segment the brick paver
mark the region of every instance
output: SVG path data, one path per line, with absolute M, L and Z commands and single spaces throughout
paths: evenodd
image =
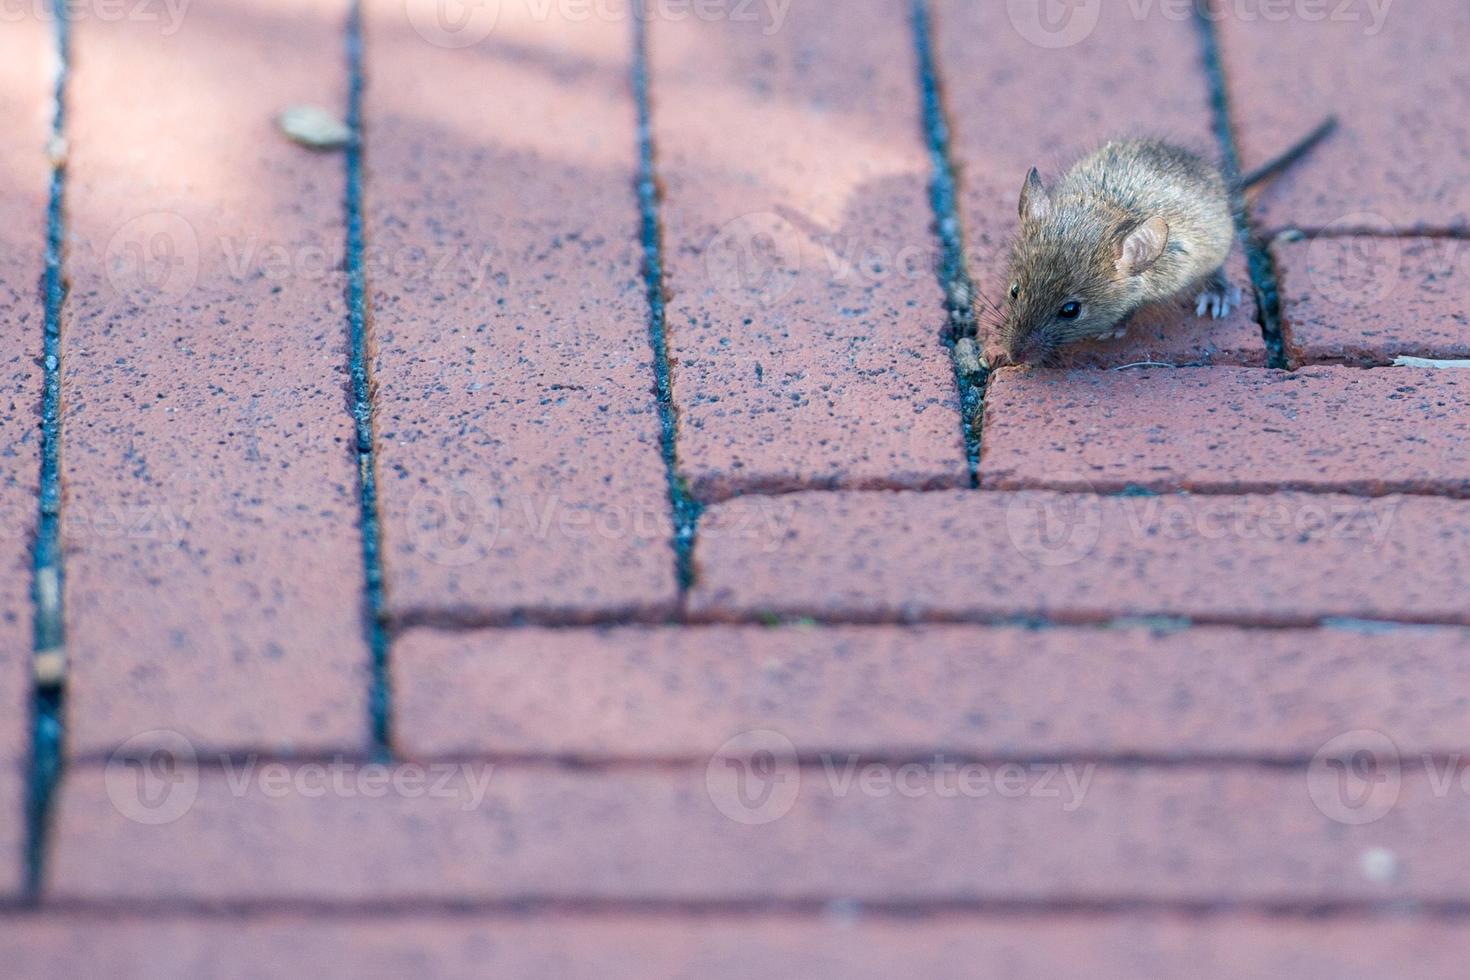
M 307 794 L 291 789 L 299 767 L 282 767 L 279 776 L 227 768 L 204 772 L 191 805 L 174 823 L 151 825 L 123 816 L 136 806 L 127 782 L 108 783 L 101 768 L 74 771 L 63 789 L 49 894 L 57 899 L 239 901 L 289 900 L 510 901 L 533 897 L 676 901 L 837 898 L 897 902 L 925 900 L 1271 902 L 1410 900 L 1463 903 L 1470 895 L 1470 855 L 1443 844 L 1470 832 L 1458 771 L 1409 765 L 1370 787 L 1365 803 L 1382 817 L 1359 824 L 1333 770 L 1245 766 L 1181 769 L 1048 762 L 1003 764 L 914 762 L 906 769 L 840 754 L 799 770 L 778 760 L 752 785 L 754 757 L 726 757 L 709 766 L 576 772 L 550 767 L 488 769 L 463 762 L 445 785 L 420 769 L 414 791 L 391 791 L 391 772 L 380 773 L 376 798 L 349 774 L 339 792 L 319 767 L 306 776 Z
M 990 618 L 1027 615 L 1066 620 L 1091 620 L 1133 615 L 1172 615 L 1238 622 L 1310 623 L 1327 616 L 1462 623 L 1468 621 L 1458 585 L 1470 553 L 1470 502 L 1407 496 L 1367 499 L 1343 495 L 1283 494 L 1224 497 L 1188 496 L 1106 497 L 1024 490 L 1016 493 L 843 493 L 802 495 L 774 526 L 757 533 L 704 537 L 695 556 L 702 576 L 691 596 L 691 611 L 705 617 L 815 616 L 820 618 L 877 620 Z M 754 502 L 738 499 L 713 510 L 706 520 L 729 527 L 750 526 Z
M 803 628 L 725 627 L 593 631 L 522 630 L 448 634 L 416 629 L 395 645 L 398 747 L 411 758 L 541 754 L 589 758 L 682 758 L 711 754 L 738 732 L 777 729 L 805 754 L 834 748 L 890 756 L 941 750 L 977 755 L 1174 757 L 1232 755 L 1306 758 L 1343 731 L 1371 729 L 1389 733 L 1404 753 L 1449 751 L 1470 740 L 1464 708 L 1470 696 L 1470 631 L 1458 628 L 1408 628 L 1372 633 L 1343 630 L 1143 629 L 932 627 Z
M 68 305 L 65 312 L 63 484 L 68 644 L 71 656 L 68 746 L 74 751 L 104 750 L 141 732 L 168 727 L 208 743 L 294 750 L 359 743 L 366 737 L 366 653 L 352 432 L 346 402 L 342 277 L 331 259 L 343 241 L 341 162 L 286 143 L 274 129 L 273 114 L 295 101 L 342 102 L 345 79 L 336 51 L 345 4 L 323 3 L 284 23 L 276 3 L 209 1 L 190 6 L 186 22 L 171 35 L 155 21 L 84 19 L 73 25 L 76 56 L 70 98 Z
M 1420 229 L 1465 229 L 1470 221 L 1470 184 L 1463 179 L 1470 154 L 1470 75 L 1462 55 L 1470 34 L 1470 7 L 1452 1 L 1407 5 L 1357 3 L 1322 6 L 1220 3 L 1219 29 L 1244 168 L 1260 165 L 1310 130 L 1328 113 L 1339 116 L 1341 128 L 1300 166 L 1260 192 L 1252 210 L 1263 228 L 1295 227 L 1352 231 L 1389 225 L 1400 234 Z
M 435 34 L 435 0 L 369 5 L 367 57 L 373 74 L 365 109 L 373 150 L 367 155 L 368 274 L 375 339 L 376 416 L 388 610 L 393 615 L 501 619 L 526 610 L 579 618 L 597 614 L 667 611 L 675 596 L 670 509 L 659 445 L 645 295 L 639 264 L 634 103 L 628 88 L 631 25 L 527 2 L 499 3 L 492 30 L 471 18 L 463 36 Z M 515 93 L 515 98 L 468 98 L 471 92 Z
M 1400 355 L 1454 359 L 1470 358 L 1470 318 L 1463 303 L 1470 290 L 1470 241 L 1451 238 L 1339 237 L 1323 236 L 1303 241 L 1280 242 L 1275 246 L 1288 343 L 1297 362 L 1339 361 L 1354 364 L 1387 364 Z
M 0 924 L 0 955 L 20 975 L 106 975 L 123 979 L 205 975 L 225 978 L 284 974 L 396 978 L 407 974 L 453 978 L 491 975 L 533 980 L 638 980 L 653 976 L 741 980 L 761 976 L 840 977 L 864 980 L 909 976 L 938 980 L 971 980 L 982 967 L 1016 980 L 1046 980 L 1075 975 L 1083 963 L 1088 977 L 1122 980 L 1151 975 L 1230 980 L 1289 976 L 1301 980 L 1380 980 L 1411 962 L 1416 979 L 1460 978 L 1467 930 L 1458 922 L 1433 919 L 1273 919 L 1246 913 L 1199 917 L 1159 915 L 934 915 L 888 920 L 843 914 L 825 916 L 736 918 L 623 915 L 571 917 L 376 916 L 339 920 L 287 915 L 236 920 L 177 917 L 142 922 L 78 916 Z
M 1010 369 L 997 374 L 988 393 L 981 474 L 986 487 L 1120 490 L 1126 487 L 1241 493 L 1287 488 L 1362 493 L 1408 492 L 1465 495 L 1470 487 L 1470 378 L 1461 372 L 1405 368 L 1368 371 L 1319 366 L 1292 373 L 1230 368 L 1104 372 L 1026 372 Z
M 995 306 L 1004 299 L 1007 246 L 1018 222 L 1017 201 L 1028 168 L 1036 165 L 1050 183 L 1081 154 L 1120 134 L 1150 133 L 1180 142 L 1217 161 L 1220 153 L 1212 132 L 1208 85 L 1199 67 L 1199 38 L 1189 18 L 1173 16 L 1176 5 L 1087 4 L 1054 31 L 1043 26 L 1053 13 L 1033 2 L 987 3 L 974 0 L 938 0 L 936 5 L 937 56 L 952 123 L 953 154 L 960 173 L 962 216 L 975 287 Z M 1115 365 L 1150 359 L 1170 363 L 1265 363 L 1265 353 L 1244 263 L 1237 248 L 1229 267 L 1233 281 L 1243 289 L 1245 306 L 1220 322 L 1197 319 L 1183 303 L 1140 311 L 1124 341 L 1087 345 L 1069 353 L 1074 364 Z M 994 318 L 978 307 L 983 335 Z
M 43 152 L 52 123 L 46 70 L 52 37 L 47 23 L 31 15 L 8 19 L 0 36 L 0 117 L 7 119 L 7 138 L 0 140 L 0 172 L 5 175 L 5 191 L 0 196 L 0 897 L 18 888 L 21 878 L 23 774 L 29 744 L 30 684 L 29 652 L 32 646 L 31 543 L 37 519 L 43 308 L 37 288 L 43 273 L 49 169 Z
M 655 122 L 667 255 L 668 316 L 681 422 L 681 462 L 698 495 L 716 498 L 754 489 L 960 486 L 966 477 L 954 383 L 940 333 L 946 322 L 926 188 L 929 166 L 920 125 L 913 47 L 904 3 L 853 0 L 836 12 L 824 4 L 794 3 L 779 25 L 762 17 L 654 19 L 650 39 Z

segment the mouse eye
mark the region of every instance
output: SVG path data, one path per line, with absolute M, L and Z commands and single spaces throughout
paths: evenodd
M 1010 299 L 1014 301 L 1018 298 L 1020 290 L 1019 282 L 1013 282 L 1010 287 L 1009 294 Z
M 1067 302 L 1059 311 L 1058 316 L 1063 319 L 1070 320 L 1078 318 L 1082 311 L 1081 304 L 1075 301 Z

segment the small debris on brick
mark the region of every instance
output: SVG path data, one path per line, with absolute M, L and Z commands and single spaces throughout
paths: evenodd
M 295 142 L 311 149 L 324 151 L 339 149 L 351 142 L 352 136 L 351 130 L 328 110 L 316 105 L 297 105 L 284 110 L 277 119 L 282 133 Z
M 47 141 L 46 150 L 48 161 L 53 168 L 62 169 L 66 164 L 69 152 L 69 145 L 65 137 L 54 133 Z
M 51 650 L 37 653 L 33 660 L 33 677 L 36 684 L 41 687 L 46 688 L 58 687 L 64 682 L 66 673 L 66 660 L 64 652 L 60 650 Z
M 1399 863 L 1395 854 L 1386 848 L 1376 847 L 1365 850 L 1360 856 L 1360 868 L 1363 875 L 1369 881 L 1380 884 L 1391 882 L 1398 877 Z
M 1470 369 L 1470 360 L 1461 359 L 1457 360 L 1451 359 L 1435 359 L 1406 356 L 1399 356 L 1394 359 L 1393 366 L 1443 369 Z
M 962 374 L 968 377 L 979 374 L 983 367 L 975 339 L 968 337 L 963 337 L 955 342 L 954 353 L 957 364 Z

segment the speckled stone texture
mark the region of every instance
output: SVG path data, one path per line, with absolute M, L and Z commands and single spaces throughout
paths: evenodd
M 413 759 L 546 753 L 591 759 L 707 756 L 741 731 L 778 730 L 805 754 L 831 749 L 900 756 L 946 751 L 977 756 L 1040 757 L 1134 755 L 1160 758 L 1241 755 L 1308 758 L 1329 739 L 1356 728 L 1390 732 L 1402 752 L 1444 751 L 1470 743 L 1470 629 L 1437 627 L 1401 628 L 1372 634 L 1339 629 L 1282 631 L 1209 628 L 1179 630 L 931 626 L 921 627 L 804 628 L 724 627 L 661 629 L 487 631 L 452 635 L 417 629 L 402 636 L 394 649 L 398 747 Z
M 712 618 L 769 616 L 872 620 L 959 619 L 1042 616 L 1064 621 L 1089 621 L 1136 615 L 1167 615 L 1243 623 L 1312 623 L 1328 616 L 1463 624 L 1469 621 L 1458 584 L 1470 571 L 1470 501 L 1404 496 L 1369 499 L 1342 495 L 1286 493 L 1222 497 L 1179 495 L 1131 497 L 1024 491 L 1011 493 L 845 493 L 804 495 L 758 536 L 732 534 L 702 538 L 695 557 L 701 575 L 690 599 L 694 614 Z M 706 519 L 733 527 L 749 522 L 754 501 L 741 499 L 714 508 Z
M 673 606 L 675 590 L 670 507 L 659 439 L 646 299 L 640 269 L 634 104 L 628 86 L 631 26 L 530 3 L 503 2 L 493 28 L 476 45 L 437 47 L 415 29 L 434 16 L 435 0 L 370 5 L 367 57 L 373 68 L 365 115 L 375 143 L 367 159 L 368 274 L 375 341 L 376 417 L 388 611 L 392 616 L 498 620 L 523 612 L 570 619 L 622 614 L 661 615 Z M 469 95 L 514 92 L 514 98 Z
M 1450 238 L 1401 238 L 1378 236 L 1323 236 L 1301 241 L 1282 241 L 1274 246 L 1281 287 L 1284 326 L 1289 347 L 1296 363 L 1330 361 L 1361 365 L 1384 365 L 1401 355 L 1446 359 L 1470 359 L 1470 315 L 1465 306 L 1470 292 L 1470 240 Z
M 0 143 L 0 276 L 0 900 L 19 889 L 22 878 L 24 771 L 29 751 L 30 685 L 33 611 L 31 596 L 32 541 L 37 521 L 44 308 L 38 284 L 43 274 L 49 168 L 43 151 L 52 121 L 46 72 L 51 34 L 49 23 L 25 12 L 18 18 L 8 16 L 0 34 L 0 118 L 6 119 L 7 136 Z
M 1301 769 L 1246 764 L 1199 770 L 1076 762 L 962 770 L 929 759 L 888 782 L 862 774 L 863 760 L 843 752 L 801 769 L 775 759 L 770 795 L 741 797 L 734 772 L 745 756 L 721 756 L 710 766 L 579 772 L 556 768 L 473 770 L 489 784 L 477 803 L 471 780 L 457 777 L 436 791 L 393 792 L 386 773 L 378 799 L 331 791 L 314 798 L 247 773 L 203 772 L 192 807 L 173 823 L 153 826 L 121 817 L 98 768 L 73 773 L 64 787 L 50 895 L 58 899 L 345 900 L 371 893 L 377 900 L 514 901 L 531 897 L 675 901 L 804 898 L 820 894 L 899 903 L 916 900 L 1274 902 L 1397 900 L 1465 901 L 1470 894 L 1470 853 L 1444 844 L 1470 834 L 1470 810 L 1458 793 L 1436 793 L 1431 770 L 1405 765 L 1396 783 L 1373 789 L 1369 803 L 1394 802 L 1381 818 L 1369 824 L 1346 824 L 1324 813 Z M 1376 847 L 1395 854 L 1396 877 L 1386 880 L 1363 873 L 1361 854 Z
M 973 980 L 979 964 L 992 966 L 1012 980 L 1051 980 L 1080 974 L 1099 980 L 1133 980 L 1141 976 L 1187 977 L 1203 980 L 1290 977 L 1300 980 L 1380 980 L 1412 962 L 1415 979 L 1456 980 L 1463 975 L 1463 949 L 1470 935 L 1455 919 L 1274 918 L 1243 912 L 1197 917 L 1166 915 L 917 915 L 889 920 L 835 911 L 826 917 L 796 918 L 776 913 L 730 918 L 635 914 L 590 916 L 392 915 L 338 919 L 289 914 L 228 920 L 180 917 L 116 921 L 81 914 L 0 924 L 0 954 L 19 976 L 108 976 L 124 980 L 152 980 L 160 976 L 242 977 L 268 975 L 347 976 L 395 980 L 405 975 L 470 978 L 492 975 L 528 980 L 646 980 L 649 976 L 734 980 L 785 976 L 886 980 L 900 975 L 935 980 Z
M 649 27 L 652 83 L 668 95 L 653 102 L 669 296 L 668 317 L 680 419 L 680 463 L 700 498 L 722 498 L 738 492 L 821 488 L 961 486 L 967 477 L 952 369 L 940 336 L 946 320 L 926 189 L 930 171 L 919 118 L 914 57 L 905 5 L 884 0 L 849 0 L 839 10 L 823 4 L 795 3 L 779 25 L 761 18 L 656 18 Z M 760 8 L 731 0 L 721 9 Z
M 1278 489 L 1329 490 L 1374 495 L 1390 492 L 1470 495 L 1470 373 L 1408 367 L 1370 371 L 1339 367 L 1311 367 L 1292 373 L 1223 367 L 1214 369 L 1144 370 L 1116 373 L 1004 370 L 995 376 L 988 391 L 981 472 L 984 487 L 1006 489 L 1037 488 L 1116 491 L 1130 487 L 1234 493 L 1266 492 Z
M 1306 160 L 1257 194 L 1252 213 L 1262 228 L 1361 230 L 1390 225 L 1400 234 L 1422 229 L 1466 229 L 1470 222 L 1470 73 L 1463 54 L 1470 41 L 1470 6 L 1453 0 L 1415 3 L 1281 4 L 1267 16 L 1264 4 L 1223 3 L 1219 29 L 1243 168 L 1259 166 L 1294 143 L 1330 114 L 1338 115 L 1341 128 Z
M 1218 162 L 1220 151 L 1212 131 L 1208 85 L 1199 65 L 1199 37 L 1189 18 L 1172 16 L 1177 3 L 1150 4 L 1146 17 L 1135 14 L 1140 4 L 1078 4 L 1065 26 L 1050 32 L 1039 25 L 1056 12 L 1038 6 L 1039 0 L 1009 0 L 1003 3 L 968 0 L 935 0 L 936 59 L 950 116 L 952 148 L 959 179 L 961 215 L 974 283 L 984 300 L 976 304 L 984 340 L 997 319 L 985 306 L 1001 307 L 1007 290 L 1008 248 L 1018 224 L 1017 203 L 1028 168 L 1036 165 L 1049 186 L 1071 163 L 1110 139 L 1146 135 L 1169 139 Z M 1174 364 L 1218 363 L 1264 364 L 1266 351 L 1256 319 L 1249 278 L 1238 246 L 1226 268 L 1234 284 L 1242 288 L 1243 306 L 1222 321 L 1200 320 L 1184 300 L 1140 311 L 1124 340 L 1079 345 L 1067 352 L 1068 364 L 1109 367 L 1148 359 Z
M 74 753 L 99 752 L 153 729 L 174 729 L 202 744 L 296 751 L 365 743 L 367 683 L 356 475 L 347 395 L 343 280 L 336 262 L 343 240 L 341 159 L 292 145 L 275 130 L 273 114 L 304 97 L 339 106 L 345 98 L 345 67 L 321 52 L 337 50 L 345 2 L 302 7 L 280 0 L 194 3 L 176 34 L 139 19 L 77 21 L 70 106 L 68 302 L 65 315 L 63 484 L 69 678 L 67 747 Z

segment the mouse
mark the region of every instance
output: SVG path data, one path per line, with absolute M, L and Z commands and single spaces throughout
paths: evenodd
M 1331 117 L 1286 152 L 1231 185 L 1218 166 L 1189 149 L 1155 138 L 1110 141 L 1078 161 L 1049 188 L 1035 166 L 1026 174 L 1019 200 L 1020 228 L 1012 244 L 1005 305 L 991 309 L 999 321 L 984 360 L 992 368 L 1009 364 L 1053 365 L 1063 347 L 1080 341 L 1122 338 L 1133 313 L 1144 306 L 1183 296 L 1193 300 L 1196 317 L 1223 318 L 1240 302 L 1240 290 L 1231 285 L 1223 267 L 1236 239 L 1235 200 L 1245 191 L 1285 170 L 1335 129 L 1336 119 Z

